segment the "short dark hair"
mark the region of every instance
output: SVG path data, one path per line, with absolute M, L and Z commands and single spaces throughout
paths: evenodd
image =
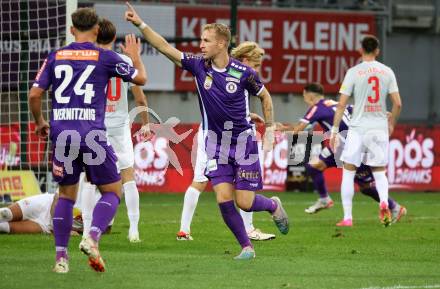
M 373 35 L 366 35 L 362 40 L 361 44 L 363 49 L 366 53 L 373 53 L 378 47 L 379 49 L 379 40 Z
M 305 85 L 304 89 L 306 92 L 310 92 L 322 95 L 324 94 L 324 90 L 322 85 L 319 83 L 310 83 L 306 85 Z
M 91 30 L 97 23 L 98 25 L 99 18 L 94 9 L 90 8 L 79 8 L 71 15 L 72 21 L 73 26 L 80 31 L 83 32 Z
M 105 45 L 111 43 L 114 39 L 116 35 L 116 28 L 114 24 L 112 22 L 105 18 L 101 18 L 99 22 L 99 29 L 97 39 L 97 43 Z

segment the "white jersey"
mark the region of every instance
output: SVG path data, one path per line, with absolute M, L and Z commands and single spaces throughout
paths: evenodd
M 117 128 L 122 127 L 129 124 L 128 105 L 128 90 L 131 85 L 130 83 L 124 81 L 120 78 L 115 77 L 110 79 L 108 84 L 107 97 L 107 101 L 105 119 L 105 124 L 106 128 Z M 122 54 L 118 54 L 123 60 L 133 66 L 132 60 L 127 56 Z
M 389 93 L 399 92 L 395 75 L 391 68 L 377 61 L 365 61 L 347 70 L 346 74 L 342 85 L 340 89 L 340 93 L 349 96 L 354 95 L 354 107 L 349 127 L 362 130 L 369 129 L 388 130 L 386 99 Z

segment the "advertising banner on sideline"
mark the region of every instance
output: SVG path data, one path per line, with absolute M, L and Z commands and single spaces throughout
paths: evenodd
M 326 92 L 331 93 L 337 92 L 347 69 L 356 64 L 360 56 L 357 50 L 364 35 L 369 34 L 376 34 L 375 18 L 373 14 L 345 13 L 322 13 L 302 11 L 270 10 L 243 8 L 239 7 L 238 12 L 238 42 L 249 41 L 256 41 L 266 52 L 261 72 L 261 78 L 271 92 L 281 93 L 302 92 L 304 85 L 309 82 L 319 82 L 323 84 Z M 229 24 L 230 13 L 228 8 L 187 7 L 176 7 L 176 35 L 183 37 L 200 37 L 202 26 L 207 23 L 218 22 Z M 191 75 L 177 67 L 175 84 L 176 90 L 185 91 L 194 91 L 195 87 Z M 182 43 L 176 47 L 181 50 L 196 53 L 200 52 L 199 43 L 195 41 L 191 43 Z

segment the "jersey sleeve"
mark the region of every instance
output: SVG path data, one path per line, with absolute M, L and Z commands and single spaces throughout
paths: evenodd
M 101 59 L 110 77 L 117 77 L 121 78 L 125 82 L 131 82 L 135 78 L 139 71 L 135 68 L 128 62 L 120 57 L 116 52 L 109 50 L 103 53 L 103 57 Z
M 181 59 L 182 69 L 186 70 L 190 72 L 194 75 L 197 73 L 197 68 L 200 64 L 200 63 L 204 61 L 202 57 L 200 56 L 195 55 L 191 53 L 182 52 Z
M 44 61 L 37 74 L 35 80 L 33 84 L 33 87 L 37 87 L 46 90 L 49 88 L 52 83 L 53 79 L 52 78 L 53 74 L 52 71 L 54 59 L 54 53 L 50 53 Z
M 250 95 L 258 96 L 258 95 L 263 91 L 264 85 L 261 81 L 258 75 L 254 70 L 250 69 L 249 68 L 249 73 L 245 75 L 244 85 L 245 89 L 249 91 Z
M 353 92 L 354 84 L 355 77 L 354 79 L 353 71 L 350 69 L 349 69 L 346 74 L 343 81 L 342 85 L 341 85 L 339 93 L 342 94 L 350 96 Z
M 390 68 L 390 77 L 391 75 L 390 83 L 388 89 L 388 94 L 394 93 L 399 91 L 397 83 L 396 77 L 393 71 Z
M 300 119 L 301 122 L 309 124 L 309 123 L 313 123 L 313 122 L 317 121 L 318 112 L 317 114 L 318 107 L 317 105 L 313 105 L 313 106 L 309 108 L 303 118 Z

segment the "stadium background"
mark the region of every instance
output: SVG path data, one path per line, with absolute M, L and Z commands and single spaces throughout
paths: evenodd
M 380 60 L 395 70 L 404 105 L 398 126 L 392 137 L 388 174 L 392 189 L 416 191 L 439 191 L 440 131 L 438 112 L 440 108 L 440 84 L 437 80 L 439 62 L 439 1 L 346 1 L 340 0 L 280 1 L 238 1 L 236 23 L 228 1 L 188 1 L 133 1 L 142 17 L 155 29 L 183 51 L 198 52 L 197 38 L 204 23 L 220 21 L 237 28 L 237 41 L 256 40 L 266 51 L 266 58 L 263 64 L 262 77 L 273 97 L 276 120 L 283 122 L 296 122 L 307 110 L 301 95 L 303 84 L 317 80 L 324 84 L 327 96 L 334 98 L 347 68 L 358 60 L 356 43 L 364 33 L 374 33 L 382 42 L 382 52 Z M 54 186 L 45 187 L 51 180 L 49 163 L 50 157 L 50 146 L 33 135 L 33 123 L 27 107 L 27 93 L 39 67 L 49 51 L 63 45 L 66 35 L 66 9 L 76 1 L 2 1 L 2 24 L 0 44 L 1 68 L 0 167 L 9 168 L 9 172 L 1 171 L 1 192 L 19 196 L 24 190 L 29 177 L 14 173 L 14 169 L 33 170 L 43 191 L 54 191 Z M 182 122 L 176 128 L 178 133 L 193 131 L 182 143 L 170 145 L 177 155 L 183 170 L 183 177 L 169 163 L 164 149 L 168 141 L 159 137 L 148 143 L 138 143 L 135 138 L 136 173 L 139 189 L 143 192 L 183 192 L 192 180 L 191 150 L 197 123 L 201 121 L 194 84 L 188 76 L 144 42 L 142 55 L 149 77 L 149 83 L 144 87 L 150 106 L 163 122 L 175 116 Z M 286 191 L 286 180 L 304 182 L 303 173 L 296 168 L 289 170 L 289 142 L 286 137 L 278 137 L 274 151 L 263 157 L 265 190 Z M 124 34 L 137 32 L 133 26 L 123 20 L 124 1 L 78 1 L 77 6 L 94 6 L 99 14 L 116 23 L 120 40 Z M 332 169 L 325 173 L 331 191 L 339 191 L 340 170 Z M 252 98 L 251 110 L 261 114 L 258 98 Z M 47 114 L 51 103 L 44 102 Z M 131 99 L 130 108 L 135 107 Z

